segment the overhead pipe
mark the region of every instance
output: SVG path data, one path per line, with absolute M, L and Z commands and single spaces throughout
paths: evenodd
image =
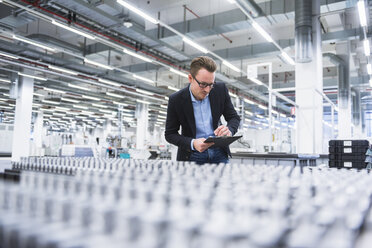
M 339 108 L 347 108 L 348 106 L 348 102 L 350 99 L 350 84 L 349 69 L 349 65 L 345 60 L 334 54 L 330 53 L 326 53 L 322 55 L 324 56 L 322 57 L 328 57 L 332 63 L 338 66 L 338 98 Z
M 236 2 L 240 7 L 245 9 L 248 13 L 250 13 L 253 18 L 256 18 L 264 15 L 262 10 L 257 3 L 253 0 L 236 0 Z
M 301 63 L 307 63 L 312 61 L 313 54 L 312 53 L 312 0 L 296 0 L 295 3 L 295 44 L 296 58 L 296 62 Z

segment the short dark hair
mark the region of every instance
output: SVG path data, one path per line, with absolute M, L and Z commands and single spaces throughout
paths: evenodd
M 194 77 L 195 77 L 199 70 L 203 68 L 212 73 L 216 71 L 217 67 L 217 65 L 215 61 L 211 58 L 207 56 L 200 56 L 193 59 L 190 66 L 190 74 Z

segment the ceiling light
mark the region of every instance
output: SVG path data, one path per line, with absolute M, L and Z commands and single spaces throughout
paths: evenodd
M 48 100 L 42 100 L 42 102 L 46 103 L 55 104 L 59 105 L 60 103 L 61 102 L 57 102 Z
M 40 77 L 26 74 L 24 73 L 18 72 L 18 75 L 26 77 L 32 78 L 43 81 L 47 81 L 47 78 Z
M 63 68 L 50 65 L 48 67 L 51 69 L 58 71 L 67 73 L 73 75 L 78 75 L 78 73 L 71 70 L 70 70 Z
M 56 107 L 56 109 L 60 110 L 69 111 L 70 109 L 69 108 L 61 107 Z
M 90 89 L 85 87 L 80 86 L 73 84 L 68 83 L 68 86 L 74 88 L 80 89 L 86 91 L 90 91 Z
M 263 119 L 264 117 L 264 116 L 257 114 L 256 116 L 259 118 Z
M 359 0 L 357 4 L 359 14 L 360 24 L 362 27 L 366 27 L 367 25 L 366 10 L 364 0 Z
M 6 57 L 8 57 L 13 59 L 17 59 L 20 57 L 16 56 L 6 53 L 0 52 L 0 55 Z
M 54 52 L 56 51 L 56 49 L 42 44 L 37 42 L 32 41 L 32 40 L 21 37 L 14 35 L 12 37 L 17 40 L 30 44 L 31 44 L 38 47 Z
M 252 25 L 268 42 L 273 42 L 273 40 L 271 36 L 256 22 L 253 22 Z
M 166 87 L 169 89 L 175 91 L 179 91 L 179 89 L 175 87 L 169 86 Z
M 364 49 L 365 56 L 369 56 L 370 54 L 370 44 L 368 39 L 366 39 L 363 41 Z
M 52 23 L 57 26 L 61 27 L 67 30 L 71 31 L 75 33 L 83 36 L 92 40 L 95 40 L 95 36 L 91 35 L 77 29 L 71 27 L 66 24 L 58 22 L 59 21 L 53 20 L 52 19 Z
M 146 62 L 147 62 L 151 63 L 152 61 L 152 60 L 135 52 L 129 50 L 125 48 L 123 50 L 124 54 L 125 53 L 138 58 Z
M 248 111 L 245 111 L 246 114 L 250 116 L 253 116 L 253 113 Z
M 262 105 L 259 104 L 258 107 L 264 110 L 267 110 L 268 108 L 266 106 Z
M 229 3 L 234 4 L 235 2 L 235 0 L 227 0 Z
M 160 105 L 161 108 L 167 109 L 167 106 L 165 105 Z
M 118 87 L 122 86 L 121 85 L 121 84 L 114 82 L 110 80 L 99 78 L 98 81 L 104 83 L 108 83 L 106 84 L 112 85 Z
M 225 60 L 223 60 L 222 63 L 226 66 L 235 71 L 240 73 L 242 71 L 240 69 L 233 65 L 229 62 Z
M 49 91 L 58 93 L 62 94 L 66 94 L 66 92 L 64 91 L 59 90 L 55 89 L 51 89 L 51 88 L 44 87 L 43 89 Z
M 100 109 L 98 110 L 104 113 L 109 113 L 109 114 L 113 113 L 113 111 Z
M 232 97 L 238 98 L 238 96 L 236 94 L 229 92 L 229 95 Z
M 370 76 L 372 73 L 372 65 L 371 64 L 367 64 L 367 72 Z
M 259 80 L 256 78 L 249 78 L 250 80 L 258 85 L 263 85 L 263 83 Z
M 107 95 L 120 98 L 125 98 L 125 96 L 113 93 L 109 92 L 106 92 Z
M 188 44 L 192 46 L 203 53 L 208 53 L 208 50 L 205 48 L 199 45 L 188 38 L 187 37 L 183 37 L 183 41 Z
M 173 68 L 170 68 L 170 71 L 177 74 L 186 78 L 188 78 L 188 74 L 182 72 Z
M 12 83 L 11 82 L 11 81 L 7 79 L 4 79 L 0 78 L 0 82 Z
M 281 113 L 279 115 L 284 118 L 286 117 L 286 115 Z
M 244 98 L 244 102 L 245 102 L 249 104 L 254 104 L 252 105 L 256 104 L 256 103 L 248 99 Z
M 96 107 L 104 108 L 108 108 L 109 107 L 104 105 L 93 103 L 92 105 Z
M 87 63 L 94 65 L 98 67 L 99 67 L 109 70 L 113 70 L 114 68 L 108 65 L 102 64 L 88 59 L 84 58 L 84 62 Z
M 84 95 L 82 95 L 82 98 L 93 100 L 100 101 L 100 99 L 95 97 Z
M 158 112 L 163 114 L 167 114 L 167 112 L 163 111 L 158 111 Z
M 137 79 L 143 80 L 143 81 L 151 83 L 156 83 L 154 81 L 141 76 L 139 76 L 135 74 L 133 74 L 133 77 Z
M 136 89 L 137 92 L 142 93 L 148 95 L 154 95 L 154 93 L 139 89 Z
M 80 101 L 68 98 L 63 98 L 62 96 L 61 100 L 74 103 L 79 103 Z
M 13 109 L 13 107 L 5 106 L 0 106 L 0 109 Z
M 159 21 L 142 11 L 130 4 L 122 0 L 117 0 L 117 2 L 126 8 L 137 14 L 147 20 L 154 24 L 158 24 L 159 22 Z
M 293 59 L 285 52 L 283 51 L 281 54 L 282 56 L 287 62 L 288 63 L 292 65 L 295 65 L 295 63 Z
M 136 99 L 137 102 L 146 104 L 150 104 L 152 103 L 142 100 Z
M 73 105 L 74 108 L 86 109 L 85 110 L 89 108 L 84 106 L 78 105 Z
M 33 95 L 41 97 L 45 96 L 44 95 L 36 93 L 33 93 Z

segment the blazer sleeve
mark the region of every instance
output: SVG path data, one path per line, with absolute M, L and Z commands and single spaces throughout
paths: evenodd
M 240 124 L 240 118 L 232 104 L 230 96 L 228 92 L 228 90 L 225 84 L 223 84 L 224 86 L 225 95 L 225 99 L 223 115 L 226 121 L 227 121 L 227 125 L 233 136 L 238 130 L 238 128 Z
M 165 137 L 166 141 L 183 149 L 187 151 L 191 151 L 191 147 L 190 146 L 192 138 L 191 137 L 187 137 L 179 134 L 179 130 L 181 125 L 180 121 L 178 117 L 177 110 L 176 105 L 177 107 L 177 97 L 173 95 L 174 96 L 170 96 L 168 104 L 167 113 L 166 124 L 165 133 Z

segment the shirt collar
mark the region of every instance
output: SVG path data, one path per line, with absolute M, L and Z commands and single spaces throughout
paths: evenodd
M 191 89 L 191 85 L 189 85 L 189 90 L 191 98 L 191 101 L 194 102 L 202 102 L 208 98 L 209 98 L 209 94 L 202 100 L 197 100 L 193 95 Z

